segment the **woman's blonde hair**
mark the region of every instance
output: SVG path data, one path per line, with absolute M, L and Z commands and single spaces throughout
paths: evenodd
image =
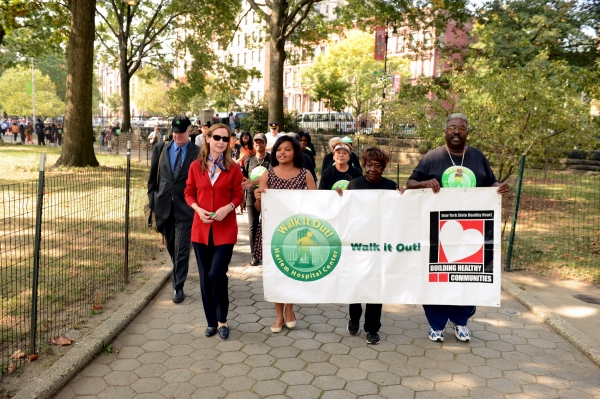
M 198 160 L 201 172 L 207 171 L 208 169 L 207 162 L 208 164 L 208 157 L 210 153 L 210 145 L 208 139 L 203 146 L 198 156 Z M 229 140 L 226 140 L 227 146 L 223 154 L 223 164 L 228 171 L 234 162 L 231 156 L 231 150 Z M 226 124 L 218 123 L 211 126 L 208 131 L 206 137 L 212 137 L 214 131 L 218 129 L 225 129 L 231 138 L 232 133 L 230 129 Z

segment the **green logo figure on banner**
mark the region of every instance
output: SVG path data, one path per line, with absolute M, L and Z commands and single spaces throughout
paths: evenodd
M 290 278 L 302 281 L 316 281 L 328 275 L 338 264 L 342 249 L 340 238 L 334 228 L 327 222 L 313 215 L 302 214 L 288 218 L 281 222 L 275 231 L 271 243 L 271 253 L 276 264 L 280 271 Z

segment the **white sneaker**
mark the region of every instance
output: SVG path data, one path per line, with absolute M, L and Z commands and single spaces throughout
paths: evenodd
M 469 342 L 470 340 L 470 336 L 469 329 L 465 326 L 460 326 L 453 323 L 451 323 L 452 326 L 454 330 L 456 338 L 461 341 L 465 342 Z
M 430 327 L 429 335 L 429 339 L 432 341 L 437 342 L 443 342 L 444 340 L 444 334 L 443 330 L 437 330 L 437 331 Z

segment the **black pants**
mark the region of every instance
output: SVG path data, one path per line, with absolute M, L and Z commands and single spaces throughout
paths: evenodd
M 234 244 L 226 244 L 215 246 L 213 241 L 212 228 L 209 234 L 209 240 L 208 245 L 194 242 L 193 246 L 197 261 L 200 278 L 201 293 L 205 315 L 208 327 L 217 327 L 219 322 L 223 323 L 227 322 L 228 309 L 229 303 L 227 270 L 232 257 Z
M 380 322 L 382 309 L 382 304 L 366 304 L 365 318 L 364 327 L 364 332 L 377 333 L 381 326 Z M 350 304 L 349 306 L 350 320 L 354 322 L 358 323 L 362 314 L 362 307 L 360 303 L 355 304 Z
M 249 232 L 250 246 L 252 252 L 256 241 L 256 236 L 260 219 L 260 212 L 255 207 L 253 201 L 251 206 L 247 199 L 247 208 Z
M 44 135 L 42 134 L 36 134 L 38 142 L 38 145 L 43 146 L 41 145 L 45 145 L 44 139 Z
M 162 231 L 165 236 L 167 244 L 167 249 L 171 258 L 173 265 L 172 281 L 174 291 L 183 287 L 188 274 L 191 240 L 192 220 L 180 221 L 176 220 L 173 216 L 173 207 L 172 209 L 169 218 L 164 221 L 164 227 Z

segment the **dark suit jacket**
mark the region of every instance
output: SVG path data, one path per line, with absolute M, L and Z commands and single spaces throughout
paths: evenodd
M 193 143 L 189 141 L 182 168 L 176 179 L 174 180 L 170 165 L 169 149 L 173 141 L 157 143 L 153 148 L 153 152 L 150 173 L 148 181 L 148 192 L 149 204 L 157 219 L 168 219 L 170 214 L 171 206 L 171 202 L 173 205 L 173 215 L 175 220 L 183 221 L 187 220 L 192 221 L 195 211 L 187 205 L 184 196 L 184 192 L 189 169 L 191 162 L 197 159 L 200 149 Z M 160 170 L 159 182 L 157 186 L 157 179 Z

